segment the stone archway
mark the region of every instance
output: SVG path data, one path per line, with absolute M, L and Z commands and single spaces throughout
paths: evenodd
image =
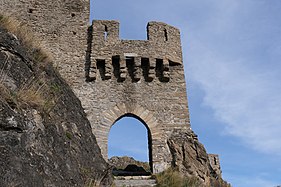
M 111 127 L 120 119 L 125 116 L 132 117 L 136 118 L 143 123 L 146 127 L 149 133 L 149 159 L 150 165 L 152 172 L 156 169 L 154 162 L 157 162 L 157 152 L 154 152 L 155 147 L 154 142 L 161 140 L 163 134 L 161 129 L 160 129 L 156 119 L 154 116 L 153 112 L 150 111 L 144 108 L 139 105 L 132 105 L 121 103 L 102 113 L 101 120 L 99 125 L 95 132 L 96 139 L 101 149 L 101 153 L 106 160 L 108 159 L 108 137 Z
M 129 120 L 133 120 L 134 121 L 129 121 L 130 127 L 135 126 L 135 127 L 138 126 L 139 127 L 138 130 L 140 130 L 140 126 L 142 126 L 142 130 L 145 126 L 146 132 L 145 134 L 143 131 L 139 132 L 138 131 L 133 133 L 135 135 L 134 138 L 135 140 L 136 136 L 136 135 L 141 135 L 141 138 L 143 141 L 144 139 L 144 135 L 146 139 L 146 149 L 143 147 L 142 147 L 144 152 L 144 150 L 148 151 L 146 155 L 147 157 L 148 155 L 148 160 L 150 168 L 150 172 L 153 172 L 152 150 L 152 138 L 150 130 L 146 123 L 139 117 L 131 113 L 126 113 L 128 114 L 125 114 L 116 120 L 112 127 L 116 125 L 125 125 L 120 123 L 120 121 L 124 120 L 124 118 L 132 118 Z M 125 137 L 131 136 L 128 133 L 132 133 L 132 129 L 128 132 L 129 131 L 123 131 L 127 133 L 122 134 Z M 109 136 L 108 147 L 110 147 L 110 135 Z M 108 149 L 108 157 L 111 157 L 109 156 L 110 148 L 108 148 Z M 125 155 L 130 157 L 133 155 L 127 154 Z M 112 129 L 111 128 L 109 133 L 111 134 L 112 133 Z M 138 136 L 137 140 L 139 137 L 140 139 L 140 136 Z M 127 142 L 123 142 L 126 144 L 127 144 Z M 117 127 L 120 128 L 120 127 L 121 126 Z M 124 130 L 124 128 L 122 129 Z M 118 123 L 120 124 L 117 124 Z M 128 126 L 127 127 L 128 129 Z M 115 133 L 116 135 L 116 132 Z
M 108 134 L 112 125 L 122 116 L 130 114 L 139 117 L 147 126 L 151 133 L 152 167 L 154 173 L 159 173 L 171 166 L 173 156 L 170 151 L 167 142 L 172 132 L 176 130 L 184 130 L 190 128 L 190 124 L 186 93 L 186 85 L 184 77 L 184 72 L 180 40 L 180 33 L 178 29 L 172 26 L 159 22 L 149 22 L 147 26 L 147 40 L 122 40 L 119 36 L 119 22 L 110 20 L 94 20 L 91 26 L 89 27 L 85 66 L 85 83 L 75 83 L 79 88 L 76 93 L 78 95 L 91 123 L 93 134 L 95 135 L 103 156 L 107 161 L 108 139 Z M 105 41 L 104 32 L 108 34 Z

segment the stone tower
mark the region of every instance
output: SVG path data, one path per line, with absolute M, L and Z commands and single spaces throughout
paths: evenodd
M 116 21 L 98 20 L 94 20 L 92 25 L 89 29 L 87 54 L 85 68 L 85 77 L 87 82 L 80 93 L 81 100 L 91 122 L 93 130 L 104 157 L 107 158 L 107 150 L 108 134 L 112 125 L 118 120 L 125 116 L 130 116 L 139 119 L 146 126 L 149 135 L 148 139 L 150 156 L 150 161 L 153 172 L 160 172 L 170 166 L 172 157 L 167 144 L 167 140 L 172 131 L 190 128 L 189 116 L 187 102 L 186 89 L 182 59 L 182 54 L 179 29 L 160 22 L 149 22 L 147 26 L 147 40 L 123 40 L 119 38 L 119 23 Z
M 0 0 L 0 13 L 12 16 L 26 24 L 31 28 L 46 50 L 50 51 L 51 56 L 63 78 L 67 81 L 79 98 L 87 114 L 98 143 L 104 158 L 107 159 L 108 134 L 112 125 L 123 117 L 128 116 L 137 118 L 145 125 L 148 131 L 149 153 L 150 165 L 154 173 L 160 172 L 171 166 L 172 157 L 167 144 L 167 140 L 173 131 L 183 131 L 190 128 L 189 114 L 186 93 L 180 36 L 179 30 L 164 23 L 156 22 L 149 22 L 147 26 L 147 40 L 123 40 L 119 38 L 119 23 L 115 21 L 95 20 L 89 27 L 89 18 L 90 0 Z

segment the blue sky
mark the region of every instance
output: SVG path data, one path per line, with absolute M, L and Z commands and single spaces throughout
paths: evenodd
M 281 184 L 281 64 L 281 0 L 275 0 L 169 0 L 142 0 L 138 1 L 120 0 L 95 0 L 92 4 L 91 18 L 98 19 L 108 19 L 119 20 L 121 24 L 121 38 L 126 39 L 146 39 L 146 25 L 149 20 L 161 21 L 177 27 L 181 30 L 184 61 L 192 128 L 206 148 L 209 153 L 219 153 L 223 173 L 223 177 L 235 187 L 272 187 Z M 146 154 L 138 150 L 135 142 L 125 148 L 120 147 L 120 150 L 127 150 L 135 153 L 136 157 L 141 154 Z M 137 141 L 137 145 L 147 147 L 146 142 L 142 143 L 137 134 L 125 142 Z M 134 125 L 138 134 L 145 132 L 145 128 L 141 125 Z M 132 122 L 124 119 L 119 125 L 127 128 Z M 117 139 L 114 135 L 110 139 Z M 109 145 L 114 148 L 118 145 Z

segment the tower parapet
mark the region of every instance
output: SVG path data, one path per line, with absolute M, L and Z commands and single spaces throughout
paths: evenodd
M 92 81 L 96 79 L 96 74 L 99 68 L 100 67 L 104 67 L 103 73 L 101 76 L 103 80 L 110 79 L 113 75 L 114 71 L 118 77 L 118 80 L 124 81 L 128 74 L 129 74 L 134 81 L 139 81 L 141 76 L 141 69 L 143 69 L 143 74 L 145 81 L 151 82 L 157 76 L 161 82 L 167 82 L 170 78 L 169 67 L 178 64 L 182 64 L 182 57 L 180 37 L 180 33 L 178 29 L 167 24 L 159 22 L 149 22 L 147 26 L 147 40 L 123 40 L 119 38 L 119 22 L 106 20 L 94 20 L 90 28 L 88 46 L 88 56 L 85 68 L 86 73 L 85 74 L 87 80 Z M 128 73 L 126 66 L 130 68 Z
M 177 28 L 161 22 L 149 22 L 147 26 L 147 40 L 124 40 L 119 38 L 119 22 L 111 20 L 94 20 L 92 24 L 89 28 L 88 37 L 88 44 L 85 67 L 85 75 L 87 84 L 83 84 L 83 91 L 80 92 L 83 105 L 92 124 L 93 132 L 96 137 L 102 153 L 105 159 L 107 159 L 108 134 L 112 126 L 119 119 L 123 117 L 134 117 L 142 121 L 148 130 L 149 158 L 152 170 L 156 173 L 164 170 L 171 166 L 172 158 L 167 142 L 170 135 L 176 130 L 186 130 L 190 128 L 190 125 L 185 83 L 180 36 L 180 32 Z

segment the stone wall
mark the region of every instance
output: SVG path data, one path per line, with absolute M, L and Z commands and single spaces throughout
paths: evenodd
M 37 38 L 33 39 L 40 41 L 45 49 L 49 51 L 54 60 L 56 66 L 62 75 L 73 88 L 75 82 L 83 82 L 83 73 L 85 54 L 87 43 L 87 29 L 89 25 L 90 0 L 35 0 L 0 0 L 0 14 L 9 15 L 26 24 L 36 34 Z
M 0 13 L 12 16 L 26 24 L 36 34 L 38 40 L 43 44 L 43 48 L 49 51 L 62 77 L 66 80 L 80 100 L 87 114 L 92 127 L 92 132 L 96 137 L 104 158 L 107 159 L 108 134 L 112 125 L 119 119 L 125 116 L 132 116 L 142 121 L 148 130 L 150 164 L 155 173 L 162 171 L 171 165 L 172 157 L 167 144 L 167 141 L 173 130 L 185 130 L 190 128 L 189 116 L 181 48 L 180 33 L 178 29 L 161 22 L 149 22 L 147 28 L 148 40 L 120 40 L 119 35 L 119 23 L 115 21 L 97 20 L 89 28 L 89 0 L 59 0 L 55 1 L 45 0 L 0 0 Z
M 147 34 L 148 40 L 119 40 L 119 24 L 117 21 L 99 20 L 94 20 L 92 26 L 89 30 L 89 42 L 86 69 L 86 76 L 89 81 L 96 79 L 96 72 L 98 63 L 105 63 L 105 72 L 104 79 L 109 79 L 112 75 L 112 61 L 120 61 L 114 64 L 118 66 L 117 73 L 120 71 L 120 77 L 118 77 L 121 81 L 125 79 L 127 73 L 126 65 L 126 61 L 130 60 L 133 62 L 127 62 L 135 65 L 133 72 L 135 81 L 139 81 L 141 74 L 140 68 L 142 67 L 142 64 L 147 63 L 147 66 L 151 67 L 147 69 L 146 76 L 146 81 L 152 80 L 155 76 L 155 72 L 153 69 L 157 68 L 161 71 L 159 77 L 163 81 L 169 81 L 169 64 L 182 64 L 182 56 L 179 30 L 164 23 L 156 22 L 149 22 L 147 26 Z M 91 41 L 95 41 L 92 44 Z
M 119 39 L 119 23 L 115 21 L 93 21 L 93 25 L 89 29 L 87 61 L 85 68 L 88 83 L 84 84 L 79 94 L 84 107 L 92 124 L 93 132 L 96 137 L 104 158 L 107 158 L 107 152 L 108 136 L 111 126 L 119 119 L 125 116 L 132 116 L 142 121 L 147 128 L 149 133 L 150 161 L 152 165 L 153 172 L 160 172 L 170 166 L 172 158 L 167 145 L 167 140 L 171 133 L 176 129 L 186 129 L 190 128 L 185 79 L 181 53 L 180 35 L 178 29 L 163 23 L 155 22 L 148 23 L 148 40 L 123 40 Z

